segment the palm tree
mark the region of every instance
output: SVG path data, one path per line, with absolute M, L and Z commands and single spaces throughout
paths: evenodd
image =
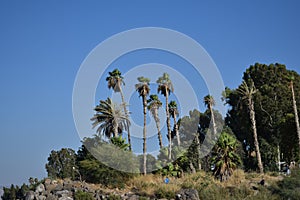
M 213 155 L 211 164 L 215 165 L 214 172 L 215 177 L 220 178 L 220 181 L 226 181 L 232 174 L 234 169 L 236 169 L 238 164 L 241 164 L 241 160 L 239 156 L 236 153 L 237 147 L 237 143 L 236 139 L 232 136 L 225 132 L 223 132 L 219 138 L 213 151 Z
M 165 72 L 161 78 L 160 76 L 156 82 L 160 85 L 158 85 L 158 93 L 160 93 L 165 96 L 166 102 L 165 100 L 166 110 L 167 126 L 169 142 L 169 152 L 168 157 L 170 161 L 171 159 L 172 146 L 171 141 L 171 133 L 170 120 L 168 102 L 168 98 L 171 92 L 175 92 L 174 91 L 173 85 L 170 79 L 168 74 L 166 73 Z
M 257 90 L 254 85 L 253 81 L 251 81 L 251 85 L 249 87 L 245 81 L 243 81 L 243 82 L 239 88 L 237 90 L 240 95 L 242 95 L 242 100 L 244 100 L 247 104 L 250 113 L 250 117 L 252 128 L 254 140 L 254 144 L 256 151 L 256 155 L 258 163 L 258 165 L 260 173 L 263 173 L 264 171 L 259 148 L 259 144 L 258 140 L 256 124 L 255 113 L 254 105 L 253 96 L 257 91 Z
M 109 76 L 106 79 L 106 80 L 108 83 L 108 88 L 110 89 L 112 88 L 115 93 L 119 92 L 121 97 L 124 111 L 128 119 L 129 114 L 126 107 L 126 103 L 124 97 L 122 89 L 122 85 L 126 85 L 125 84 L 123 80 L 123 77 L 121 73 L 118 69 L 115 69 L 111 72 L 109 72 Z M 129 149 L 131 152 L 131 138 L 130 133 L 129 124 L 127 124 L 128 130 L 127 128 L 128 139 Z
M 297 106 L 295 97 L 294 86 L 293 87 L 294 76 L 291 76 L 290 79 L 290 87 L 292 94 L 293 107 L 295 119 L 296 126 L 298 138 L 299 148 L 299 152 L 300 150 L 300 132 L 299 119 L 297 110 Z
M 213 127 L 213 135 L 216 136 L 217 132 L 215 120 L 213 108 L 214 104 L 215 106 L 215 101 L 213 97 L 210 95 L 208 95 L 204 97 L 204 102 L 207 107 L 210 111 L 211 115 L 211 120 Z
M 174 119 L 174 131 L 176 135 L 177 139 L 177 143 L 179 147 L 181 143 L 180 140 L 178 129 L 177 119 L 176 118 L 179 114 L 177 106 L 177 103 L 175 101 L 171 101 L 168 106 L 169 108 L 169 112 L 170 116 Z
M 158 114 L 158 109 L 162 106 L 162 102 L 159 99 L 157 95 L 150 95 L 150 97 L 147 101 L 148 105 L 148 109 L 151 113 L 155 121 L 158 132 L 158 137 L 160 149 L 164 148 L 163 147 L 162 138 L 160 128 L 160 120 Z
M 149 85 L 150 79 L 143 77 L 139 77 L 137 78 L 139 82 L 139 83 L 135 85 L 136 91 L 138 91 L 140 97 L 142 97 L 143 105 L 144 122 L 143 135 L 143 152 L 144 158 L 143 169 L 143 173 L 145 176 L 147 172 L 146 157 L 146 126 L 147 102 L 147 96 L 149 95 L 150 89 Z
M 122 133 L 123 130 L 128 130 L 128 126 L 130 125 L 130 121 L 128 120 L 127 116 L 123 111 L 120 105 L 113 103 L 111 99 L 107 97 L 107 100 L 103 101 L 104 100 L 100 100 L 100 104 L 95 107 L 96 114 L 90 119 L 94 122 L 92 124 L 93 128 L 94 128 L 99 125 L 97 132 L 104 135 L 110 139 L 113 133 L 113 137 L 117 137 L 118 135 Z

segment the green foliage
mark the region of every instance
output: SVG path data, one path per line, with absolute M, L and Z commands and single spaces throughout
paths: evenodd
M 300 199 L 300 189 L 299 191 L 300 185 L 300 169 L 296 169 L 298 170 L 292 170 L 292 172 L 290 176 L 286 177 L 281 181 L 279 181 L 276 185 L 272 186 L 271 191 L 272 189 L 273 193 L 277 194 L 283 199 Z
M 108 81 L 108 86 L 109 90 L 111 88 L 116 92 L 121 92 L 121 86 L 122 84 L 125 85 L 124 80 L 123 82 L 123 77 L 121 73 L 118 69 L 115 69 L 111 72 L 109 72 L 109 76 L 107 77 L 106 78 L 107 83 Z
M 10 188 L 3 187 L 3 191 L 4 191 L 3 195 L 1 196 L 2 200 L 12 200 L 21 199 L 25 199 L 26 194 L 29 190 L 30 189 L 28 185 L 24 184 L 20 187 L 12 184 Z
M 158 188 L 155 192 L 155 194 L 156 198 L 161 199 L 165 198 L 168 199 L 174 199 L 175 197 L 175 192 L 171 190 L 167 190 L 166 188 L 162 187 Z
M 294 76 L 294 82 L 295 96 L 297 101 L 300 102 L 300 76 L 294 71 L 287 70 L 285 66 L 277 63 L 268 65 L 256 63 L 256 64 L 249 67 L 245 72 L 243 78 L 244 82 L 250 85 L 253 83 L 255 86 L 257 91 L 253 99 L 256 113 L 255 117 L 259 142 L 264 144 L 260 144 L 262 160 L 267 170 L 274 170 L 274 160 L 277 156 L 277 146 L 279 143 L 280 150 L 283 154 L 283 160 L 289 162 L 297 159 L 299 155 L 298 144 L 294 141 L 298 141 L 296 131 L 295 120 L 293 116 L 292 96 L 289 88 L 290 84 L 290 77 Z M 246 170 L 255 170 L 256 166 L 254 157 L 250 153 L 254 151 L 254 145 L 251 126 L 249 119 L 248 106 L 242 103 L 242 95 L 236 90 L 231 90 L 227 87 L 223 95 L 226 102 L 230 107 L 226 119 L 227 125 L 231 127 L 233 131 L 241 142 L 246 141 L 250 148 L 248 152 L 245 149 L 244 167 L 245 165 Z
M 76 163 L 76 155 L 74 150 L 67 148 L 62 148 L 61 150 L 57 151 L 52 150 L 50 155 L 48 158 L 48 162 L 46 165 L 46 169 L 48 173 L 48 177 L 55 178 L 59 178 L 63 179 L 66 178 L 70 178 L 74 179 L 78 175 L 74 172 L 77 168 Z
M 94 200 L 95 198 L 94 199 L 93 194 L 86 192 L 84 192 L 80 190 L 79 190 L 75 192 L 74 197 L 75 200 Z
M 124 187 L 124 183 L 134 175 L 129 172 L 138 172 L 138 161 L 132 152 L 125 150 L 129 146 L 124 144 L 124 140 L 116 138 L 112 140 L 117 142 L 117 146 L 106 142 L 101 140 L 100 136 L 96 136 L 92 138 L 87 138 L 83 141 L 83 145 L 78 152 L 78 157 L 77 161 L 79 166 L 79 171 L 82 176 L 82 179 L 88 182 L 93 183 L 100 183 L 104 185 L 121 188 Z M 120 166 L 125 167 L 122 172 L 107 166 L 114 166 L 116 169 Z M 127 147 L 123 150 L 122 147 Z
M 100 100 L 100 104 L 95 107 L 96 114 L 91 118 L 93 128 L 97 127 L 98 125 L 97 132 L 100 134 L 102 134 L 109 138 L 113 135 L 115 137 L 122 133 L 124 129 L 125 130 L 129 130 L 128 129 L 130 125 L 130 122 L 127 115 L 121 106 L 112 102 L 111 98 L 107 98 L 107 100 L 103 101 L 104 100 Z
M 238 144 L 235 138 L 231 135 L 230 136 L 226 131 L 222 132 L 218 140 L 216 145 L 213 150 L 213 155 L 211 161 L 213 165 L 215 165 L 214 173 L 215 177 L 220 179 L 221 181 L 225 181 L 232 175 L 234 168 L 235 170 L 240 163 L 241 165 L 241 160 L 239 156 L 236 153 L 237 148 L 237 144 Z

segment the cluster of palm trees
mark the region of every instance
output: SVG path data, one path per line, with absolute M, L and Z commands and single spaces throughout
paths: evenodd
M 117 68 L 111 72 L 109 72 L 109 76 L 106 79 L 109 89 L 113 89 L 113 91 L 120 94 L 122 101 L 121 105 L 116 104 L 109 98 L 106 100 L 100 100 L 100 104 L 95 107 L 96 114 L 91 119 L 93 122 L 93 128 L 98 126 L 97 132 L 104 135 L 109 138 L 120 136 L 125 130 L 127 133 L 128 142 L 129 146 L 129 150 L 131 150 L 130 127 L 129 115 L 122 88 L 125 84 L 121 73 Z M 150 94 L 150 79 L 142 76 L 137 78 L 138 82 L 135 86 L 135 88 L 142 100 L 143 108 L 143 117 L 144 121 L 143 130 L 143 174 L 147 174 L 146 169 L 147 161 L 146 157 L 147 147 L 146 143 L 147 133 L 146 126 L 147 110 L 149 110 L 156 124 L 157 130 L 158 141 L 160 149 L 163 149 L 163 144 L 159 117 L 158 112 L 162 105 L 162 103 L 156 94 Z M 177 144 L 180 145 L 180 139 L 178 130 L 177 117 L 179 115 L 177 103 L 174 101 L 169 102 L 169 95 L 174 92 L 174 88 L 169 76 L 167 73 L 164 73 L 156 82 L 158 86 L 157 92 L 165 97 L 165 104 L 167 124 L 167 136 L 169 141 L 168 150 L 168 159 L 171 160 L 172 156 L 171 154 L 172 150 L 172 133 L 170 120 L 171 116 L 174 120 L 174 132 L 177 138 Z

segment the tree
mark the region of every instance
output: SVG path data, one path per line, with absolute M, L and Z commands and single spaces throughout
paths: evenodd
M 294 84 L 293 82 L 295 78 L 293 77 L 295 76 L 291 76 L 290 79 L 290 87 L 292 95 L 293 108 L 294 112 L 295 120 L 296 128 L 298 137 L 299 151 L 300 151 L 300 132 L 299 119 L 298 114 L 296 101 L 295 96 L 294 88 Z M 299 158 L 300 156 L 300 152 L 299 153 Z
M 139 94 L 140 97 L 142 97 L 143 105 L 144 124 L 143 133 L 143 153 L 144 157 L 143 170 L 143 174 L 146 175 L 147 171 L 147 167 L 146 146 L 146 126 L 147 102 L 147 96 L 149 95 L 150 89 L 149 85 L 150 79 L 143 77 L 139 77 L 137 78 L 139 82 L 139 83 L 135 85 L 136 89 L 136 90 Z
M 204 102 L 207 107 L 210 111 L 211 116 L 211 120 L 213 128 L 213 135 L 215 136 L 217 135 L 217 131 L 215 119 L 214 115 L 213 106 L 215 105 L 215 101 L 213 97 L 210 95 L 208 95 L 204 97 Z
M 96 114 L 90 119 L 94 122 L 92 123 L 94 129 L 97 125 L 98 127 L 97 131 L 99 134 L 103 133 L 106 137 L 110 138 L 113 133 L 113 137 L 117 137 L 120 133 L 121 134 L 124 129 L 128 130 L 130 123 L 130 122 L 127 117 L 127 116 L 122 110 L 119 105 L 113 103 L 111 99 L 107 97 L 107 100 L 103 101 L 104 100 L 100 100 L 100 104 L 95 107 Z
M 122 85 L 125 85 L 121 72 L 117 69 L 115 69 L 111 72 L 109 72 L 109 76 L 106 79 L 106 80 L 108 83 L 108 88 L 110 89 L 112 88 L 116 93 L 119 92 L 121 97 L 123 106 L 124 112 L 127 118 L 129 117 L 129 112 L 127 111 L 126 104 L 123 93 L 122 89 Z M 126 121 L 128 129 L 127 128 L 128 139 L 129 149 L 131 152 L 131 144 L 130 127 L 129 129 L 130 124 L 129 121 Z
M 156 81 L 158 84 L 158 93 L 160 93 L 165 96 L 166 101 L 165 102 L 166 110 L 167 126 L 169 142 L 169 153 L 168 157 L 170 161 L 171 159 L 172 146 L 171 139 L 171 129 L 169 112 L 168 101 L 169 96 L 171 92 L 175 92 L 174 91 L 173 85 L 170 79 L 168 74 L 167 73 L 163 73 L 163 76 L 159 77 L 157 81 Z
M 258 165 L 260 173 L 263 173 L 264 171 L 259 148 L 259 144 L 258 140 L 256 123 L 255 116 L 255 112 L 254 105 L 253 96 L 257 91 L 254 85 L 253 81 L 251 81 L 250 86 L 244 81 L 243 81 L 242 85 L 237 89 L 240 94 L 242 95 L 242 98 L 246 103 L 248 107 L 249 111 L 252 128 L 254 141 L 254 145 L 256 150 L 256 155 L 258 163 Z
M 240 163 L 241 165 L 241 160 L 237 153 L 236 154 L 237 146 L 237 140 L 225 130 L 221 134 L 213 150 L 213 155 L 211 160 L 212 162 L 211 163 L 215 166 L 214 171 L 214 175 L 222 181 L 226 181 L 232 175 L 234 168 L 235 170 Z
M 48 158 L 48 163 L 46 164 L 46 168 L 48 175 L 48 177 L 55 178 L 59 178 L 63 179 L 65 178 L 69 178 L 76 179 L 74 178 L 78 176 L 75 173 L 74 169 L 77 169 L 76 160 L 76 155 L 75 151 L 69 148 L 62 148 L 62 149 L 58 151 L 52 150 L 50 155 Z
M 158 137 L 160 149 L 164 148 L 163 147 L 162 138 L 160 127 L 160 120 L 158 114 L 158 109 L 162 106 L 162 102 L 159 99 L 157 95 L 150 95 L 150 97 L 147 101 L 148 105 L 148 109 L 151 113 L 155 121 L 158 132 Z
M 176 135 L 177 141 L 178 146 L 180 146 L 181 142 L 180 143 L 180 138 L 178 128 L 177 120 L 176 118 L 179 114 L 177 106 L 177 103 L 175 101 L 171 101 L 168 106 L 169 108 L 169 112 L 170 116 L 174 119 L 174 131 Z

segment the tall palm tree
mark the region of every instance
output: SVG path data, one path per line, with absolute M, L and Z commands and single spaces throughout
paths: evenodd
M 204 102 L 207 107 L 210 111 L 211 115 L 211 120 L 213 127 L 213 135 L 216 136 L 217 132 L 216 124 L 214 115 L 213 106 L 215 105 L 215 101 L 213 97 L 210 95 L 208 95 L 204 97 Z
M 177 143 L 179 147 L 181 143 L 180 140 L 178 129 L 177 119 L 176 118 L 179 114 L 177 106 L 177 103 L 175 101 L 171 101 L 168 106 L 169 108 L 169 112 L 170 116 L 174 119 L 174 131 L 176 135 L 177 139 Z
M 253 96 L 257 91 L 257 90 L 254 85 L 253 81 L 251 81 L 251 85 L 249 87 L 245 81 L 243 81 L 243 82 L 239 88 L 237 90 L 240 95 L 242 95 L 242 99 L 246 102 L 249 110 L 251 123 L 252 127 L 253 134 L 254 140 L 254 144 L 256 151 L 256 158 L 257 156 L 258 165 L 260 173 L 263 173 L 264 171 L 259 148 L 259 144 L 258 140 L 256 124 L 255 113 Z
M 225 181 L 232 175 L 233 171 L 238 166 L 236 165 L 241 164 L 241 160 L 239 156 L 236 154 L 237 148 L 237 143 L 236 139 L 232 136 L 225 132 L 223 132 L 219 138 L 213 151 L 213 156 L 211 160 L 211 164 L 215 165 L 214 172 L 215 177 L 219 178 L 221 182 L 222 181 Z
M 299 119 L 298 114 L 296 101 L 295 96 L 293 81 L 294 81 L 294 76 L 291 76 L 290 79 L 290 87 L 292 94 L 293 107 L 295 119 L 297 133 L 298 137 L 299 149 L 300 152 L 300 132 Z
M 162 106 L 162 102 L 159 99 L 157 95 L 150 95 L 150 97 L 147 101 L 148 105 L 148 109 L 151 113 L 155 121 L 158 132 L 158 137 L 160 149 L 162 149 L 163 148 L 162 137 L 160 129 L 160 120 L 158 114 L 158 109 Z
M 136 90 L 139 94 L 140 97 L 142 97 L 143 105 L 144 122 L 143 135 L 143 161 L 144 159 L 143 166 L 143 174 L 146 175 L 147 171 L 147 163 L 146 158 L 147 160 L 146 153 L 146 126 L 147 102 L 147 96 L 149 95 L 150 89 L 149 85 L 150 79 L 143 77 L 139 77 L 137 78 L 139 82 L 139 83 L 135 85 Z
M 106 80 L 108 83 L 108 88 L 110 89 L 112 88 L 115 93 L 119 92 L 121 97 L 124 111 L 128 119 L 129 114 L 128 110 L 127 112 L 126 104 L 123 93 L 122 86 L 122 85 L 126 85 L 125 84 L 123 80 L 123 77 L 121 73 L 118 69 L 115 69 L 111 72 L 109 72 L 109 76 L 106 79 Z M 127 128 L 128 139 L 129 149 L 131 152 L 131 138 L 130 133 L 129 124 L 127 124 L 128 130 Z
M 170 79 L 168 74 L 167 73 L 163 73 L 163 76 L 159 77 L 157 81 L 156 81 L 158 84 L 158 93 L 160 93 L 165 96 L 166 114 L 167 122 L 167 126 L 169 142 L 169 152 L 168 157 L 170 161 L 171 159 L 172 146 L 171 141 L 171 131 L 170 120 L 168 102 L 168 98 L 171 92 L 175 92 L 174 91 L 173 85 Z
M 104 100 L 100 100 L 100 104 L 95 107 L 96 114 L 90 119 L 93 121 L 92 125 L 94 129 L 97 125 L 98 127 L 97 131 L 100 135 L 101 133 L 106 136 L 106 137 L 111 138 L 113 133 L 113 137 L 117 137 L 118 135 L 122 133 L 123 130 L 128 130 L 128 126 L 130 125 L 130 122 L 120 106 L 112 102 L 111 98 L 107 98 L 107 100 L 103 101 Z

